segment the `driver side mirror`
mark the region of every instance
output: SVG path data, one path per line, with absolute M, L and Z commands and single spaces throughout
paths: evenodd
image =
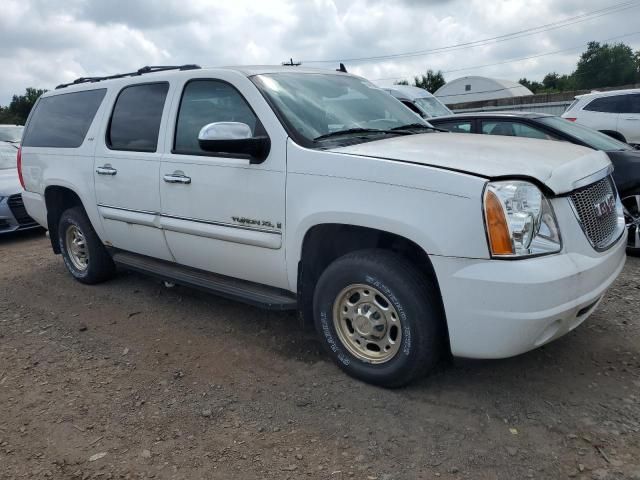
M 216 122 L 205 125 L 200 131 L 198 135 L 198 141 L 201 149 L 208 152 L 225 154 L 246 155 L 250 157 L 250 164 L 262 163 L 268 156 L 270 149 L 270 140 L 268 136 L 252 136 L 251 128 L 247 124 L 239 122 Z

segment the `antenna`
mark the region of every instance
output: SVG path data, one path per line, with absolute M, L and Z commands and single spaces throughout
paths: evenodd
M 291 57 L 289 61 L 282 62 L 282 65 L 285 66 L 299 66 L 303 63 L 299 61 L 294 62 L 292 58 Z

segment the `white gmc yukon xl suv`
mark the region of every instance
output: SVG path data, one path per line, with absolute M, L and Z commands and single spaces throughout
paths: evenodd
M 626 241 L 622 207 L 610 176 L 611 165 L 606 154 L 566 143 L 506 137 L 461 135 L 438 132 L 387 93 L 359 77 L 343 73 L 292 67 L 250 67 L 203 69 L 190 65 L 181 67 L 146 67 L 136 72 L 104 78 L 83 78 L 43 95 L 29 116 L 18 161 L 27 212 L 49 230 L 53 251 L 61 254 L 68 271 L 80 282 L 94 284 L 112 277 L 118 265 L 272 309 L 298 309 L 304 318 L 312 320 L 331 357 L 348 373 L 365 381 L 389 387 L 404 385 L 433 366 L 443 353 L 476 358 L 500 358 L 520 354 L 562 336 L 586 320 L 624 266 Z

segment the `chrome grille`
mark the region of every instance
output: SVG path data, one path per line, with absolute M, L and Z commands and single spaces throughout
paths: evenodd
M 570 198 L 579 221 L 588 239 L 593 247 L 598 250 L 603 250 L 610 246 L 621 235 L 624 228 L 624 222 L 619 221 L 619 216 L 617 210 L 618 196 L 611 177 L 606 177 L 601 180 L 571 193 Z M 615 202 L 610 209 L 612 198 Z

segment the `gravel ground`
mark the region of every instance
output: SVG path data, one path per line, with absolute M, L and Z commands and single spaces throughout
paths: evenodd
M 329 362 L 312 332 L 301 329 L 295 315 L 267 312 L 181 287 L 168 289 L 152 279 L 126 272 L 104 285 L 85 286 L 73 281 L 41 232 L 0 238 L 0 478 L 58 479 L 115 478 L 234 479 L 515 479 L 525 478 L 640 479 L 640 321 L 638 317 L 640 260 L 632 258 L 596 313 L 576 331 L 543 348 L 515 358 L 498 361 L 456 361 L 423 380 L 402 390 L 383 390 L 350 379 Z

